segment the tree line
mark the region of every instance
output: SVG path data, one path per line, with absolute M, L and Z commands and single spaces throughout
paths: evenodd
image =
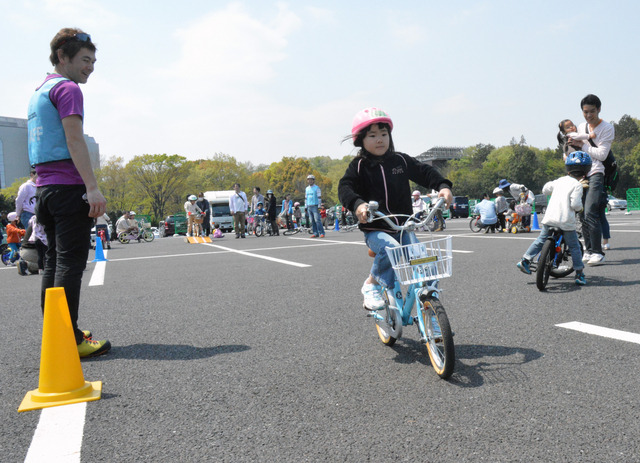
M 307 158 L 291 156 L 269 165 L 256 165 L 239 162 L 229 154 L 217 153 L 210 158 L 192 161 L 181 155 L 155 154 L 138 155 L 126 163 L 121 157 L 113 157 L 106 160 L 96 172 L 100 188 L 108 202 L 107 210 L 114 218 L 127 209 L 149 215 L 155 223 L 170 214 L 181 212 L 188 195 L 211 190 L 230 190 L 237 181 L 249 197 L 254 186 L 261 187 L 263 194 L 270 188 L 279 200 L 289 193 L 293 199 L 303 202 L 307 174 L 313 174 L 323 193 L 323 197 L 328 206 L 338 203 L 337 186 L 352 157 L 347 155 L 339 160 L 326 156 Z M 544 183 L 565 174 L 561 145 L 554 149 L 539 149 L 528 145 L 522 136 L 518 142 L 514 138 L 509 145 L 497 148 L 487 143 L 465 148 L 462 159 L 446 162 L 440 171 L 454 183 L 454 194 L 479 199 L 485 191 L 491 194 L 501 178 L 526 185 L 536 193 L 540 192 Z M 614 126 L 616 135 L 612 148 L 617 160 L 620 179 L 614 194 L 623 198 L 627 189 L 640 187 L 640 121 L 625 114 Z M 14 211 L 14 203 L 18 188 L 27 178 L 17 180 L 10 186 L 0 191 L 0 210 Z M 425 190 L 415 185 L 416 189 Z

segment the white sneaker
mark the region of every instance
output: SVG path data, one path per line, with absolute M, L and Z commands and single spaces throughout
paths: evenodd
M 601 254 L 595 253 L 594 253 L 587 263 L 589 266 L 593 266 L 602 265 L 605 261 L 605 256 Z
M 372 284 L 365 283 L 362 288 L 361 292 L 364 296 L 364 305 L 366 309 L 373 310 L 378 310 L 384 307 L 385 303 L 380 290 L 380 286 Z
M 585 251 L 583 255 L 582 260 L 584 262 L 588 262 L 593 256 L 594 255 L 587 251 Z
M 606 244 L 605 244 L 602 246 L 603 250 L 610 250 L 611 248 L 609 243 L 608 243 Z

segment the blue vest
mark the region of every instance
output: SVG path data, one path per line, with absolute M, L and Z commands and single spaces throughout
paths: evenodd
M 59 83 L 68 79 L 61 77 L 57 77 L 48 80 L 36 90 L 30 101 L 28 109 L 28 149 L 30 166 L 56 161 L 71 159 L 61 119 L 57 109 L 50 100 L 50 90 Z
M 307 186 L 305 191 L 306 203 L 307 206 L 320 206 L 320 202 L 318 196 L 318 192 L 320 189 L 316 184 Z

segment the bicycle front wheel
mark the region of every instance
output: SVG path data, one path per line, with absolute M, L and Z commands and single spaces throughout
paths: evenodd
M 296 234 L 299 233 L 300 230 L 298 229 L 289 229 L 284 231 L 283 230 L 283 235 L 287 236 L 291 236 Z
M 473 217 L 470 221 L 469 225 L 472 232 L 476 233 L 480 232 L 482 228 L 481 225 L 480 218 L 479 216 L 477 217 Z
M 544 291 L 547 285 L 553 263 L 553 258 L 555 254 L 555 244 L 552 239 L 545 240 L 545 242 L 541 251 L 536 270 L 536 283 L 537 287 L 540 291 Z
M 255 230 L 255 235 L 256 237 L 260 237 L 263 236 L 264 232 L 264 227 L 261 225 L 256 225 Z
M 449 378 L 453 372 L 455 361 L 455 350 L 453 338 L 453 334 L 451 330 L 449 321 L 442 303 L 437 298 L 429 297 L 421 301 L 421 309 L 419 312 L 424 330 L 424 335 L 426 339 L 426 346 L 432 366 L 440 378 L 445 379 Z
M 145 242 L 150 242 L 154 241 L 155 237 L 152 231 L 145 231 L 143 235 L 143 238 Z

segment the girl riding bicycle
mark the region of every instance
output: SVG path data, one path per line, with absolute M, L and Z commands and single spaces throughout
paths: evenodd
M 339 184 L 338 193 L 340 202 L 355 214 L 359 222 L 359 228 L 364 232 L 366 245 L 376 254 L 369 277 L 365 281 L 361 291 L 364 296 L 364 306 L 373 311 L 385 306 L 380 285 L 393 289 L 395 280 L 394 272 L 386 252 L 386 247 L 398 246 L 401 238 L 403 245 L 417 242 L 415 234 L 406 232 L 401 234 L 393 231 L 383 220 L 367 222 L 368 201 L 377 201 L 381 212 L 388 214 L 404 214 L 409 217 L 413 213 L 411 195 L 410 180 L 429 189 L 439 189 L 438 196 L 444 198 L 448 205 L 452 200 L 451 182 L 443 177 L 436 169 L 409 156 L 395 151 L 391 134 L 394 125 L 387 113 L 377 108 L 368 108 L 357 113 L 353 121 L 351 135 L 354 145 L 360 149 L 356 157 L 352 160 Z M 403 224 L 407 217 L 393 217 L 398 224 Z
M 582 201 L 583 185 L 580 181 L 585 177 L 591 168 L 592 161 L 588 153 L 577 151 L 567 155 L 565 164 L 568 175 L 547 183 L 543 186 L 542 194 L 552 194 L 542 222 L 542 229 L 539 236 L 526 251 L 521 261 L 516 264 L 523 273 L 531 274 L 530 264 L 532 259 L 540 252 L 545 242 L 550 235 L 552 227 L 561 229 L 564 233 L 564 238 L 569 248 L 576 276 L 575 283 L 579 285 L 586 285 L 586 280 L 583 270 L 582 254 L 576 228 L 576 215 L 583 207 Z

